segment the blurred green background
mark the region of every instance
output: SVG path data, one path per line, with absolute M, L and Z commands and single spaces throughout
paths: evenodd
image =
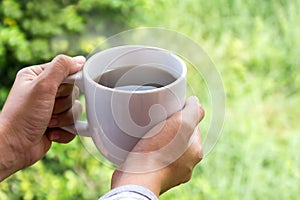
M 233 200 L 262 199 L 299 199 L 300 189 L 300 111 L 298 107 L 300 103 L 300 78 L 299 74 L 300 32 L 300 0 L 279 0 L 273 1 L 243 0 L 131 0 L 54 0 L 50 1 L 1 0 L 0 10 L 0 109 L 4 103 L 17 71 L 23 67 L 48 61 L 60 53 L 71 55 L 87 55 L 98 44 L 106 38 L 122 31 L 138 27 L 164 27 L 184 34 L 202 46 L 215 63 L 222 76 L 226 93 L 226 117 L 221 137 L 213 150 L 196 168 L 191 181 L 164 194 L 160 199 L 193 199 L 206 200 L 229 199 Z M 100 162 L 87 152 L 78 138 L 66 145 L 54 145 L 44 159 L 33 166 L 17 173 L 0 183 L 0 199 L 96 199 L 109 190 L 109 186 L 112 169 Z M 202 100 L 204 107 L 209 104 L 199 89 L 196 95 Z M 205 134 L 210 120 L 205 119 L 200 127 Z M 197 83 L 197 78 L 189 77 L 190 84 Z

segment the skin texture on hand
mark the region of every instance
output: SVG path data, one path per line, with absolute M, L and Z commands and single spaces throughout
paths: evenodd
M 31 165 L 42 158 L 49 149 L 52 141 L 64 143 L 71 141 L 75 137 L 72 134 L 57 128 L 58 127 L 73 124 L 73 117 L 72 110 L 80 110 L 80 104 L 76 102 L 72 105 L 72 97 L 73 85 L 67 84 L 61 84 L 64 79 L 69 75 L 79 71 L 82 67 L 85 61 L 84 57 L 81 56 L 72 58 L 64 55 L 59 55 L 48 63 L 25 68 L 19 71 L 12 88 L 0 115 L 0 181 L 15 172 Z
M 148 133 L 150 136 L 140 140 L 126 160 L 114 173 L 112 178 L 111 187 L 114 188 L 121 186 L 130 184 L 143 186 L 151 190 L 154 194 L 158 196 L 171 188 L 186 182 L 190 180 L 194 166 L 201 161 L 203 156 L 200 134 L 198 127 L 198 123 L 204 118 L 204 111 L 202 107 L 199 103 L 197 97 L 191 97 L 187 99 L 186 104 L 183 110 L 173 115 L 163 123 L 156 126 Z M 133 153 L 145 153 L 141 156 L 137 156 Z

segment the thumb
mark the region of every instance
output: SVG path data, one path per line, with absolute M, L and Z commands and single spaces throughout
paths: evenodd
M 44 69 L 43 73 L 41 73 L 39 78 L 49 83 L 50 84 L 56 85 L 58 87 L 62 82 L 65 78 L 71 74 L 75 73 L 82 69 L 82 67 L 85 62 L 85 57 L 81 56 L 72 57 L 64 55 L 58 55 L 50 62 L 44 65 Z
M 196 96 L 192 96 L 187 99 L 184 107 L 182 111 L 182 119 L 185 123 L 186 122 L 192 126 L 190 127 L 196 127 L 203 118 L 204 118 L 205 112 L 197 97 Z

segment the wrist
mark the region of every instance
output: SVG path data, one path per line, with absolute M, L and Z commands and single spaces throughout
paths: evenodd
M 153 193 L 154 193 L 158 198 L 161 192 L 163 174 L 159 171 L 144 173 L 132 173 L 115 170 L 112 177 L 111 188 L 112 189 L 122 186 L 129 185 L 136 185 L 141 186 L 149 190 Z
M 0 164 L 0 182 L 2 181 L 13 173 L 17 171 L 18 171 L 18 166 L 21 160 L 17 158 L 16 148 L 14 145 L 13 139 L 11 136 L 10 129 L 7 122 L 3 120 L 3 119 L 1 115 L 3 113 L 0 113 Z

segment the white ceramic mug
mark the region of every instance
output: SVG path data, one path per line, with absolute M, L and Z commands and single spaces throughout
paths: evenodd
M 186 85 L 186 77 L 187 71 L 185 63 L 177 56 L 166 50 L 154 47 L 146 46 L 118 46 L 96 53 L 89 58 L 84 65 L 83 70 L 67 78 L 65 82 L 74 82 L 85 96 L 87 121 L 75 121 L 75 127 L 78 135 L 92 137 L 94 143 L 99 151 L 109 160 L 117 165 L 123 162 L 136 143 L 155 125 L 181 109 L 185 103 Z M 96 79 L 104 73 L 108 71 L 115 70 L 128 66 L 134 66 L 133 73 L 128 73 L 121 76 L 120 79 L 115 81 L 126 85 L 127 81 L 131 84 L 143 85 L 149 82 L 162 84 L 164 86 L 153 89 L 139 90 L 139 86 L 134 86 L 129 89 L 112 88 L 98 84 Z M 157 73 L 156 68 L 170 73 L 176 80 L 166 85 L 164 77 Z M 139 70 L 146 68 L 155 68 L 154 73 L 147 71 Z M 67 126 L 63 128 L 70 130 Z

